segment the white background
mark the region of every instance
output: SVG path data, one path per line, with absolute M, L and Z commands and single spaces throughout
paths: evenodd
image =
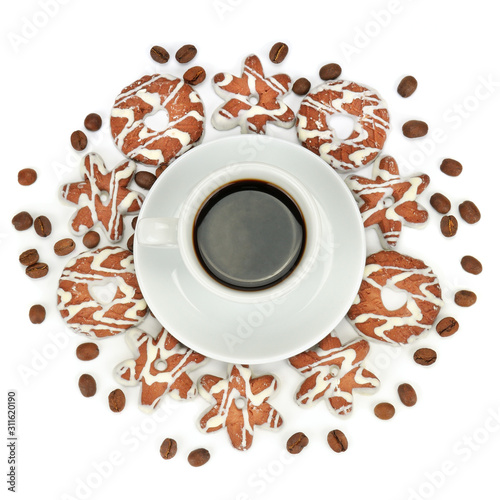
M 42 0 L 3 2 L 0 12 L 2 77 L 0 84 L 3 195 L 0 200 L 2 339 L 2 419 L 6 423 L 6 390 L 18 391 L 18 498 L 166 498 L 178 493 L 180 498 L 241 499 L 346 497 L 379 499 L 474 498 L 497 491 L 500 431 L 498 299 L 495 236 L 498 231 L 498 121 L 500 88 L 498 19 L 492 0 L 477 0 L 470 5 L 450 0 L 381 0 L 288 2 L 264 0 L 134 1 L 46 1 L 50 15 L 43 14 Z M 179 405 L 168 399 L 153 419 L 137 410 L 138 389 L 127 389 L 128 405 L 120 415 L 110 412 L 106 395 L 117 386 L 110 373 L 116 364 L 130 356 L 121 336 L 101 343 L 100 358 L 87 364 L 76 359 L 73 349 L 83 340 L 64 328 L 55 307 L 55 290 L 65 259 L 54 256 L 51 245 L 69 234 L 66 223 L 72 211 L 57 202 L 57 186 L 78 177 L 79 156 L 69 146 L 70 132 L 81 127 L 88 112 L 100 112 L 106 122 L 115 96 L 122 88 L 147 73 L 164 71 L 181 76 L 185 69 L 172 56 L 183 43 L 193 43 L 200 49 L 193 63 L 206 67 L 208 78 L 199 88 L 209 114 L 220 103 L 208 80 L 218 71 L 238 72 L 245 56 L 254 52 L 261 57 L 266 73 L 288 72 L 294 80 L 302 75 L 319 84 L 318 69 L 328 61 L 341 64 L 344 77 L 376 87 L 389 103 L 393 128 L 385 150 L 399 160 L 404 175 L 421 170 L 431 175 L 431 185 L 421 199 L 427 206 L 430 195 L 438 190 L 450 198 L 459 221 L 458 236 L 446 240 L 439 232 L 440 216 L 429 207 L 430 222 L 424 230 L 405 229 L 397 250 L 425 260 L 439 274 L 446 304 L 440 316 L 454 315 L 461 324 L 457 335 L 442 339 L 435 333 L 398 351 L 374 345 L 368 365 L 383 382 L 377 395 L 355 397 L 354 412 L 347 420 L 331 415 L 323 403 L 308 411 L 297 407 L 291 398 L 302 377 L 283 362 L 254 368 L 257 373 L 272 372 L 281 379 L 281 391 L 271 402 L 284 415 L 285 425 L 276 433 L 257 429 L 252 449 L 242 454 L 231 447 L 225 431 L 205 436 L 196 429 L 195 420 L 208 406 L 201 398 Z M 20 210 L 50 216 L 53 234 L 44 241 L 33 232 L 15 233 L 9 220 Z M 47 279 L 29 280 L 16 259 L 24 249 L 36 247 L 51 269 Z M 101 153 L 110 167 L 120 159 L 107 131 L 89 134 L 91 150 Z M 408 140 L 401 135 L 401 125 L 408 119 L 426 119 L 431 132 L 425 140 Z M 480 223 L 470 227 L 458 217 L 457 205 L 467 198 L 476 202 L 483 214 Z M 293 458 L 283 451 L 287 438 L 299 429 L 310 437 L 310 446 Z M 347 453 L 336 455 L 326 445 L 326 434 L 337 427 L 350 439 Z M 93 399 L 82 398 L 77 387 L 78 376 L 87 371 L 96 377 L 99 390 Z M 397 82 L 408 73 L 418 77 L 419 90 L 407 101 L 396 95 Z M 398 401 L 396 387 L 408 381 L 418 390 L 418 405 L 407 409 Z M 429 368 L 414 364 L 411 354 L 424 345 L 438 350 L 438 362 Z M 213 456 L 207 465 L 195 470 L 186 463 L 189 450 L 206 446 Z M 286 61 L 275 67 L 266 57 L 274 41 L 285 41 L 291 49 Z M 461 309 L 453 303 L 454 292 L 463 288 L 476 291 L 479 301 L 471 309 Z M 446 177 L 438 168 L 442 157 L 457 158 L 465 167 L 459 178 Z M 484 273 L 478 277 L 465 273 L 458 262 L 468 253 L 483 261 Z M 385 422 L 374 418 L 373 405 L 386 400 L 397 406 L 395 419 Z M 163 461 L 157 451 L 165 436 L 178 440 L 179 454 L 171 461 Z M 173 58 L 164 68 L 149 59 L 149 48 L 156 43 L 165 46 Z M 43 325 L 30 325 L 27 311 L 32 303 L 44 303 L 49 315 Z M 40 179 L 28 188 L 17 185 L 17 170 L 29 166 L 36 168 Z M 224 364 L 214 362 L 192 374 L 196 378 L 206 372 L 224 375 Z M 1 445 L 1 490 L 6 491 L 7 447 Z M 269 134 L 295 140 L 295 133 L 269 126 Z M 345 321 L 337 329 L 345 340 L 356 336 Z M 380 247 L 372 230 L 367 234 L 370 253 Z M 207 125 L 206 141 L 224 136 Z M 301 100 L 292 94 L 286 100 L 296 111 Z

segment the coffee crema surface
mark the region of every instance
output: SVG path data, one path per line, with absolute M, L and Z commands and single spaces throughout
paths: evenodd
M 220 283 L 236 290 L 261 290 L 274 286 L 290 275 L 299 263 L 304 251 L 306 240 L 306 227 L 301 211 L 290 195 L 276 185 L 258 179 L 246 179 L 227 184 L 210 195 L 202 205 L 195 220 L 193 231 L 193 242 L 198 259 L 207 273 Z

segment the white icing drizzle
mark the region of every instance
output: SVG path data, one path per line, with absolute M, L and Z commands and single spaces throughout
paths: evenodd
M 363 89 L 359 92 L 353 92 L 347 88 L 354 83 L 349 81 L 336 80 L 326 82 L 318 86 L 309 92 L 302 101 L 297 117 L 297 135 L 303 146 L 308 147 L 308 140 L 313 140 L 327 141 L 319 146 L 319 156 L 341 173 L 368 165 L 366 158 L 372 154 L 379 154 L 383 144 L 373 147 L 362 144 L 369 139 L 369 130 L 378 129 L 385 134 L 390 129 L 389 120 L 384 120 L 375 111 L 387 111 L 387 105 L 378 92 L 371 88 L 358 85 Z M 349 138 L 341 139 L 337 137 L 334 130 L 325 125 L 327 117 L 335 113 L 352 116 L 355 120 L 353 131 Z M 345 104 L 352 104 L 355 99 L 361 100 L 363 105 L 361 116 L 347 112 L 345 108 Z M 336 159 L 332 153 L 346 148 L 355 150 L 347 156 L 349 161 Z M 311 119 L 317 115 L 317 119 Z
M 133 260 L 130 252 L 118 247 L 107 247 L 94 251 L 83 252 L 78 257 L 71 259 L 63 271 L 59 284 L 58 295 L 58 309 L 69 327 L 77 332 L 96 338 L 119 334 L 142 321 L 147 309 L 147 305 L 141 294 L 137 284 Z M 101 304 L 92 297 L 90 290 L 92 286 L 104 285 L 112 281 L 117 287 L 117 292 L 113 300 L 107 304 Z M 110 257 L 121 253 L 130 254 L 130 258 L 120 260 L 121 269 L 106 268 L 105 261 Z M 125 313 L 115 319 L 109 316 L 117 316 L 115 307 L 120 304 L 128 306 Z M 87 260 L 90 264 L 90 272 L 84 273 L 78 269 Z M 117 297 L 119 292 L 124 297 Z M 136 294 L 141 298 L 133 298 Z M 74 318 L 79 315 L 79 319 Z

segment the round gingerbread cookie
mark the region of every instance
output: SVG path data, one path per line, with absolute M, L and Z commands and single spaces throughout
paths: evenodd
M 296 127 L 298 137 L 302 145 L 318 155 L 340 173 L 352 171 L 369 165 L 380 153 L 386 140 L 390 125 L 389 114 L 386 103 L 376 90 L 350 81 L 335 80 L 326 82 L 316 87 L 307 94 L 301 104 L 297 117 Z M 330 117 L 337 114 L 347 115 L 354 119 L 354 129 L 348 138 L 344 139 L 339 138 L 335 131 L 329 124 Z
M 431 328 L 443 304 L 441 297 L 441 290 L 437 277 L 430 268 L 421 260 L 406 256 L 394 251 L 382 251 L 368 256 L 361 286 L 354 303 L 346 315 L 354 327 L 364 337 L 394 344 L 406 344 L 411 342 Z M 387 309 L 383 302 L 382 295 L 383 290 L 387 288 L 407 292 L 407 300 L 404 305 L 394 310 Z
M 127 157 L 147 165 L 164 167 L 189 149 L 201 142 L 204 133 L 205 119 L 204 107 L 200 95 L 188 84 L 181 79 L 166 74 L 162 75 L 157 74 L 145 76 L 123 89 L 116 99 L 111 112 L 110 126 L 112 135 L 116 145 Z M 165 130 L 157 131 L 146 126 L 145 119 L 161 110 L 166 111 L 168 115 L 168 124 Z
M 93 338 L 107 337 L 121 333 L 142 321 L 147 312 L 147 305 L 139 288 L 135 272 L 133 254 L 127 250 L 119 247 L 105 247 L 94 251 L 87 251 L 70 260 L 63 271 L 59 284 L 58 293 L 58 308 L 63 318 L 69 326 L 77 332 Z M 109 296 L 105 298 L 107 292 Z

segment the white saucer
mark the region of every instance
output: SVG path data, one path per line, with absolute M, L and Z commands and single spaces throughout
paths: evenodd
M 178 248 L 159 248 L 134 243 L 134 258 L 139 284 L 150 309 L 163 326 L 181 342 L 209 357 L 227 362 L 252 364 L 270 362 L 287 358 L 312 346 L 333 330 L 345 315 L 353 301 L 361 283 L 366 255 L 364 231 L 358 207 L 344 181 L 320 158 L 299 145 L 266 136 L 241 135 L 210 142 L 195 148 L 178 159 L 164 172 L 151 189 L 138 217 L 178 217 L 182 203 L 199 181 L 213 171 L 233 163 L 254 161 L 277 166 L 296 176 L 312 194 L 323 213 L 324 225 L 322 233 L 323 243 L 317 263 L 302 283 L 280 301 L 255 304 L 239 304 L 213 294 L 193 278 L 182 261 Z

